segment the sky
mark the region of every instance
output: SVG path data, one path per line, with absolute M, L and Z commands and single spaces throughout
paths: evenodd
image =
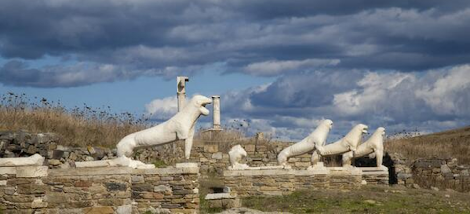
M 196 94 L 221 96 L 222 126 L 237 127 L 250 134 L 262 131 L 280 139 L 297 140 L 304 138 L 325 118 L 335 121 L 329 139 L 339 138 L 347 133 L 355 124 L 364 123 L 372 130 L 382 126 L 390 133 L 416 130 L 423 133 L 435 132 L 470 125 L 470 1 L 464 0 L 445 1 L 439 0 L 357 0 L 341 1 L 299 0 L 295 1 L 265 0 L 86 0 L 79 1 L 63 0 L 2 0 L 0 4 L 0 93 L 15 92 L 59 101 L 69 108 L 85 104 L 97 107 L 110 106 L 113 111 L 146 115 L 158 123 L 169 118 L 176 113 L 176 76 L 183 75 L 190 77 L 187 87 L 188 97 Z M 210 127 L 210 116 L 200 119 L 201 127 Z

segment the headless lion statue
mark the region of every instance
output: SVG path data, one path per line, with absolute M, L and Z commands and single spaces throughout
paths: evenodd
M 377 167 L 382 167 L 383 157 L 384 151 L 383 142 L 383 138 L 385 134 L 385 128 L 381 127 L 379 127 L 367 141 L 357 147 L 356 151 L 354 152 L 351 151 L 343 154 L 342 158 L 343 162 L 343 167 L 348 166 L 350 166 L 353 158 L 356 158 L 368 155 L 372 158 L 375 156 L 376 157 L 376 161 Z
M 357 147 L 362 140 L 362 136 L 367 133 L 368 127 L 363 124 L 358 124 L 343 138 L 331 144 L 325 145 L 325 143 L 319 144 L 316 145 L 316 150 L 313 152 L 311 161 L 314 166 L 320 161 L 320 156 L 326 156 L 337 155 L 345 153 L 349 151 L 356 151 Z
M 301 141 L 290 146 L 281 151 L 278 156 L 278 161 L 279 165 L 286 166 L 288 158 L 304 154 L 310 152 L 314 149 L 316 144 L 324 144 L 329 132 L 332 127 L 333 123 L 331 120 L 327 119 L 322 121 L 318 127 L 307 137 Z
M 243 169 L 248 168 L 250 167 L 246 164 L 243 164 L 239 162 L 243 159 L 242 158 L 247 156 L 247 154 L 246 152 L 241 145 L 237 145 L 233 147 L 232 147 L 228 154 L 229 154 L 230 161 L 231 165 L 229 168 L 230 169 Z
M 119 157 L 124 156 L 130 157 L 133 153 L 134 148 L 148 147 L 170 143 L 180 140 L 185 140 L 185 158 L 189 159 L 194 137 L 196 120 L 202 115 L 206 116 L 209 115 L 209 110 L 204 107 L 212 102 L 209 98 L 199 95 L 195 95 L 185 106 L 181 111 L 167 121 L 156 126 L 134 133 L 128 135 L 121 140 L 117 145 L 117 154 Z

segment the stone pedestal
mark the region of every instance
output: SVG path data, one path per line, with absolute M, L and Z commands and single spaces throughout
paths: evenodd
M 296 170 L 289 168 L 283 168 L 279 166 L 267 167 L 251 167 L 244 169 L 232 169 L 224 171 L 224 181 L 226 186 L 230 187 L 232 191 L 243 197 L 257 195 L 284 195 L 289 194 L 297 190 L 310 190 L 333 189 L 356 189 L 360 188 L 362 179 L 362 170 L 355 167 L 325 167 L 320 163 L 305 170 Z
M 103 167 L 56 169 L 49 169 L 45 166 L 0 167 L 0 210 L 4 213 L 138 213 L 198 213 L 199 207 L 199 168 L 188 165 L 183 166 L 151 169 L 133 169 L 129 167 Z
M 358 167 L 356 168 L 362 171 L 363 179 L 364 180 L 369 184 L 373 184 L 388 185 L 389 183 L 389 172 L 387 167 L 384 166 L 380 167 Z
M 318 163 L 314 165 L 307 168 L 307 170 L 311 170 L 315 171 L 320 172 L 320 171 L 326 173 L 324 174 L 329 174 L 329 169 L 325 167 L 323 162 L 318 162 Z
M 208 203 L 209 208 L 218 208 L 227 209 L 236 208 L 241 206 L 241 202 L 240 199 L 238 199 L 236 194 L 231 193 L 227 192 L 229 193 L 217 193 L 207 194 L 205 198 L 207 205 Z

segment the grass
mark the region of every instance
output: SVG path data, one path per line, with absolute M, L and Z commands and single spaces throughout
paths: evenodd
M 24 94 L 15 94 L 10 92 L 0 96 L 0 130 L 26 130 L 34 133 L 51 132 L 59 135 L 61 144 L 65 146 L 99 146 L 113 148 L 120 139 L 130 133 L 147 128 L 150 124 L 143 116 L 139 118 L 130 113 L 111 113 L 110 107 L 100 108 L 93 108 L 84 104 L 83 106 L 67 109 L 59 102 L 51 102 L 44 98 L 29 98 Z M 390 153 L 401 153 L 411 160 L 422 158 L 448 158 L 453 157 L 458 159 L 460 164 L 470 164 L 470 127 L 415 137 L 407 137 L 399 139 L 387 140 L 385 144 L 386 151 Z M 195 144 L 219 143 L 219 151 L 226 153 L 235 144 L 255 144 L 260 142 L 255 138 L 247 138 L 242 130 L 226 127 L 224 131 L 216 132 L 207 132 L 200 130 L 195 139 Z M 268 136 L 261 141 L 268 146 L 268 150 L 275 150 L 279 147 L 286 147 L 286 143 L 273 141 L 271 136 Z
M 156 168 L 163 168 L 168 166 L 169 165 L 162 160 L 157 160 L 152 163 L 154 164 Z
M 466 127 L 442 132 L 425 135 L 414 137 L 409 137 L 400 139 L 388 140 L 385 143 L 385 150 L 390 153 L 398 152 L 402 154 L 410 160 L 414 160 L 420 158 L 457 158 L 460 164 L 470 164 L 470 127 Z
M 23 94 L 8 93 L 0 97 L 0 130 L 25 130 L 36 133 L 45 132 L 50 132 L 58 134 L 62 145 L 69 146 L 85 146 L 89 145 L 106 147 L 110 148 L 115 147 L 116 143 L 123 137 L 130 133 L 140 130 L 148 126 L 145 119 L 138 119 L 129 113 L 114 114 L 110 113 L 110 107 L 93 109 L 85 104 L 81 107 L 76 107 L 72 109 L 67 109 L 60 103 L 49 102 L 46 98 L 36 98 L 32 100 Z
M 242 202 L 244 207 L 263 211 L 276 212 L 307 213 L 470 213 L 470 202 L 467 194 L 455 192 L 440 192 L 422 189 L 407 189 L 403 187 L 373 186 L 368 186 L 360 189 L 352 191 L 330 190 L 314 191 L 316 190 L 302 191 L 298 191 L 289 195 L 281 196 L 261 196 L 245 198 Z

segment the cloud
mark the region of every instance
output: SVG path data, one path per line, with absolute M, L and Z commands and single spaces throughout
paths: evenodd
M 171 96 L 173 97 L 168 97 L 160 99 L 156 99 L 145 105 L 146 113 L 148 115 L 152 118 L 154 119 L 161 120 L 166 120 L 170 118 L 176 114 L 177 112 L 177 100 L 176 96 Z
M 68 81 L 45 81 L 41 83 L 30 83 L 28 78 L 13 78 L 2 82 L 8 85 L 43 87 L 68 87 L 135 78 L 137 76 L 153 75 L 168 78 L 189 69 L 191 73 L 196 73 L 211 65 L 219 63 L 226 66 L 220 71 L 241 72 L 258 76 L 280 76 L 288 73 L 330 69 L 347 71 L 356 69 L 367 70 L 397 70 L 405 72 L 421 71 L 466 63 L 470 60 L 470 43 L 467 38 L 470 31 L 467 25 L 470 20 L 470 3 L 464 0 L 450 1 L 366 1 L 354 0 L 346 2 L 326 3 L 322 1 L 301 0 L 294 3 L 277 0 L 262 1 L 232 0 L 224 1 L 202 0 L 153 1 L 141 0 L 102 1 L 87 0 L 78 2 L 70 1 L 44 0 L 33 1 L 0 1 L 0 56 L 7 61 L 17 60 L 33 64 L 50 56 L 63 59 L 74 58 L 77 62 L 75 66 L 65 66 L 66 73 L 83 73 L 82 64 L 93 65 L 97 71 L 101 67 L 112 66 L 112 74 L 89 81 L 84 81 L 83 74 L 74 76 L 70 74 Z M 64 74 L 44 68 L 26 69 L 22 71 L 36 75 L 40 79 L 49 79 Z
M 345 72 L 319 71 L 302 75 L 294 74 L 287 74 L 270 84 L 260 87 L 251 88 L 222 95 L 222 118 L 249 118 L 248 121 L 254 124 L 248 132 L 265 131 L 283 139 L 299 140 L 310 133 L 322 119 L 332 119 L 335 123 L 329 140 L 337 139 L 349 131 L 355 124 L 364 123 L 374 129 L 380 126 L 386 127 L 389 133 L 395 133 L 403 130 L 427 133 L 464 126 L 470 124 L 470 64 L 456 66 L 419 72 L 404 73 L 397 71 L 380 72 L 366 71 Z
M 248 64 L 244 69 L 246 73 L 252 74 L 258 76 L 276 76 L 284 72 L 295 70 L 308 68 L 312 69 L 313 68 L 317 68 L 327 66 L 333 66 L 339 64 L 341 60 L 335 59 L 331 60 L 317 59 L 307 59 L 305 60 L 300 60 L 270 61 L 259 62 Z
M 41 69 L 33 68 L 29 68 L 25 62 L 14 60 L 8 62 L 0 68 L 0 82 L 6 85 L 21 86 L 44 87 L 70 87 L 74 86 L 85 85 L 102 82 L 112 82 L 117 80 L 132 79 L 138 76 L 138 73 L 133 73 L 110 64 L 77 63 L 72 65 L 65 65 L 47 66 Z
M 66 64 L 49 65 L 38 68 L 30 67 L 26 61 L 12 60 L 0 67 L 0 83 L 13 86 L 23 86 L 43 88 L 66 87 L 74 87 L 94 84 L 104 82 L 110 82 L 135 79 L 140 76 L 159 76 L 165 79 L 172 79 L 179 74 L 190 76 L 197 74 L 201 68 L 196 66 L 180 67 L 175 67 L 171 66 L 158 69 L 153 68 L 145 69 L 139 69 L 132 66 L 129 67 L 110 64 L 104 64 L 81 62 Z
M 439 79 L 426 85 L 415 92 L 416 96 L 424 100 L 427 105 L 437 114 L 442 115 L 449 115 L 459 117 L 470 117 L 470 65 L 463 65 L 451 68 L 448 72 L 441 76 L 438 76 Z

